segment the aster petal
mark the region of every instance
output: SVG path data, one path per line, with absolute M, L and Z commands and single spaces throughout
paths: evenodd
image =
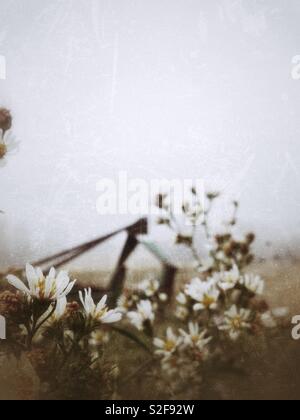
M 36 272 L 33 266 L 29 264 L 26 264 L 26 275 L 30 290 L 33 293 L 38 282 L 38 277 Z
M 44 294 L 44 298 L 47 299 L 50 297 L 53 284 L 55 279 L 51 278 L 52 277 L 47 276 L 45 280 L 45 287 Z
M 106 294 L 105 297 L 104 295 L 98 304 L 96 308 L 97 312 L 103 311 L 101 310 L 105 307 L 108 297 Z
M 61 271 L 58 275 L 56 279 L 57 291 L 58 295 L 62 293 L 67 287 L 70 281 L 68 274 L 66 271 Z
M 85 303 L 82 291 L 79 291 L 79 297 L 82 304 L 85 309 Z
M 197 303 L 199 304 L 195 304 L 193 307 L 194 312 L 195 311 L 199 311 L 204 309 L 204 305 L 200 303 Z
M 56 319 L 58 319 L 62 318 L 66 311 L 67 305 L 67 300 L 65 296 L 57 301 L 57 305 L 56 308 L 54 315 Z
M 164 341 L 162 339 L 156 338 L 155 338 L 153 342 L 156 348 L 157 347 L 161 349 L 165 348 L 164 347 Z
M 8 283 L 17 289 L 25 293 L 26 294 L 30 295 L 30 291 L 26 286 L 20 279 L 13 275 L 8 275 L 7 278 Z
M 61 295 L 62 296 L 66 296 L 71 292 L 73 288 L 76 283 L 76 280 L 75 280 L 70 283 L 69 284 L 67 287 Z
M 106 323 L 110 323 L 119 322 L 122 318 L 122 314 L 119 312 L 117 312 L 114 310 L 110 311 L 101 319 L 101 322 L 105 324 Z

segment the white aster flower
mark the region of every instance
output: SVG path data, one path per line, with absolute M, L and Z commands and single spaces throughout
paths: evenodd
M 219 296 L 220 296 L 220 291 L 217 289 L 215 280 L 211 279 L 210 281 L 204 282 L 197 278 L 192 280 L 191 284 L 186 287 L 186 294 L 199 303 L 194 305 L 194 309 L 195 311 L 207 309 L 208 310 L 214 310 L 217 308 Z
M 158 280 L 152 279 L 146 279 L 140 283 L 138 287 L 138 289 L 142 292 L 144 292 L 147 297 L 150 298 L 155 295 L 158 291 L 160 287 L 160 284 Z
M 137 304 L 137 311 L 132 311 L 127 314 L 128 318 L 133 325 L 139 330 L 142 331 L 144 327 L 145 322 L 149 322 L 152 324 L 155 318 L 155 315 L 153 309 L 152 303 L 148 300 L 143 300 Z
M 80 299 L 85 311 L 86 315 L 99 322 L 103 323 L 103 324 L 119 322 L 122 318 L 121 312 L 117 309 L 109 310 L 106 304 L 107 300 L 107 295 L 104 296 L 97 305 L 95 303 L 92 297 L 92 291 L 90 288 L 84 290 L 84 295 L 80 290 L 79 295 Z
M 10 284 L 32 299 L 37 299 L 43 301 L 57 301 L 68 295 L 72 289 L 76 281 L 70 282 L 70 281 L 67 271 L 62 271 L 57 275 L 54 268 L 51 269 L 47 277 L 45 276 L 40 268 L 34 269 L 30 264 L 26 264 L 26 275 L 29 288 L 20 279 L 13 275 L 6 276 L 9 283 Z
M 240 279 L 240 273 L 238 267 L 235 265 L 232 269 L 232 270 L 220 273 L 217 274 L 218 281 L 218 285 L 222 291 L 223 290 L 225 292 L 234 288 L 238 283 Z
M 154 345 L 159 349 L 155 351 L 155 355 L 162 356 L 165 360 L 170 358 L 175 352 L 182 341 L 182 337 L 177 337 L 173 331 L 172 328 L 168 327 L 166 335 L 166 339 L 164 340 L 157 338 L 154 339 Z
M 261 278 L 260 276 L 255 275 L 251 274 L 247 274 L 240 279 L 240 283 L 251 292 L 255 294 L 262 295 L 264 291 L 264 282 Z
M 0 167 L 1 167 L 5 166 L 7 162 L 6 159 L 7 156 L 12 154 L 18 150 L 19 145 L 15 138 L 10 131 L 6 131 L 4 135 L 3 130 L 0 129 Z
M 183 342 L 184 346 L 196 348 L 201 351 L 204 351 L 209 343 L 212 339 L 211 337 L 207 337 L 207 331 L 205 330 L 201 332 L 200 333 L 200 328 L 198 324 L 196 323 L 190 322 L 188 326 L 189 328 L 189 332 L 187 332 L 181 329 L 180 332 L 183 338 Z
M 224 320 L 223 325 L 219 326 L 219 330 L 228 332 L 229 335 L 232 340 L 235 341 L 239 338 L 243 330 L 247 330 L 251 329 L 251 325 L 250 321 L 251 315 L 251 310 L 242 309 L 238 310 L 237 306 L 233 305 L 229 311 L 225 312 L 224 316 L 225 316 Z

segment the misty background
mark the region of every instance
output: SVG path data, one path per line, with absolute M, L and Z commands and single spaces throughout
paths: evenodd
M 234 198 L 241 201 L 240 221 L 241 231 L 254 230 L 258 233 L 258 251 L 261 256 L 269 252 L 266 242 L 273 242 L 272 252 L 297 251 L 300 234 L 300 144 L 300 82 L 292 78 L 292 58 L 300 53 L 300 0 L 159 0 L 10 0 L 0 2 L 0 54 L 7 58 L 7 80 L 0 80 L 0 105 L 10 108 L 14 116 L 14 134 L 21 144 L 19 153 L 10 159 L 0 175 L 0 208 L 6 212 L 0 216 L 1 265 L 21 264 L 91 239 L 134 220 L 134 216 L 103 217 L 96 212 L 97 182 L 103 178 L 115 179 L 120 171 L 127 171 L 129 178 L 203 178 L 208 190 L 221 190 L 224 198 L 214 220 L 225 220 L 227 207 Z M 80 260 L 81 267 L 108 265 L 114 263 L 118 249 L 118 241 Z M 154 230 L 150 233 L 162 241 L 168 241 L 165 233 Z

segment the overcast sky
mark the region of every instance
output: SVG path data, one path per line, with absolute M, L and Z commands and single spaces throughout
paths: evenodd
M 203 178 L 208 188 L 220 189 L 228 201 L 236 197 L 242 202 L 241 227 L 258 230 L 260 242 L 292 243 L 300 234 L 300 80 L 292 79 L 292 58 L 300 54 L 300 0 L 33 0 L 0 1 L 0 55 L 7 57 L 7 80 L 0 80 L 0 103 L 11 109 L 15 117 L 14 132 L 21 145 L 20 151 L 0 173 L 0 208 L 6 211 L 0 223 L 4 233 L 2 239 L 11 254 L 7 262 L 31 259 L 96 236 L 130 220 L 131 216 L 105 217 L 98 215 L 96 209 L 97 194 L 96 185 L 101 178 L 115 178 L 119 171 L 127 171 L 129 177 L 152 178 Z

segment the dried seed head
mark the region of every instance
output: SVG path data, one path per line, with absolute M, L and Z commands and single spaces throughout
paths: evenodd
M 0 129 L 4 131 L 4 132 L 8 131 L 11 127 L 12 125 L 12 117 L 10 111 L 4 108 L 0 108 Z
M 252 299 L 251 303 L 254 310 L 256 310 L 261 313 L 264 313 L 268 311 L 269 310 L 269 306 L 267 302 L 265 300 L 253 299 Z
M 234 249 L 233 248 L 231 243 L 228 243 L 224 245 L 223 250 L 223 251 L 226 256 L 227 257 L 231 257 L 233 254 Z
M 252 244 L 255 240 L 255 234 L 253 233 L 249 233 L 248 235 L 247 233 L 246 240 L 248 244 Z
M 240 249 L 240 250 L 243 256 L 244 254 L 244 256 L 248 255 L 249 251 L 250 251 L 249 246 L 248 244 L 244 243 L 242 243 Z
M 68 303 L 67 306 L 67 311 L 68 315 L 72 315 L 71 314 L 79 311 L 80 307 L 80 306 L 76 301 L 74 302 Z
M 232 237 L 231 234 L 225 234 L 223 235 L 216 235 L 215 238 L 216 241 L 219 246 L 220 246 L 230 241 Z
M 216 199 L 220 196 L 220 193 L 218 192 L 209 192 L 207 195 L 207 199 L 211 201 L 212 201 Z

